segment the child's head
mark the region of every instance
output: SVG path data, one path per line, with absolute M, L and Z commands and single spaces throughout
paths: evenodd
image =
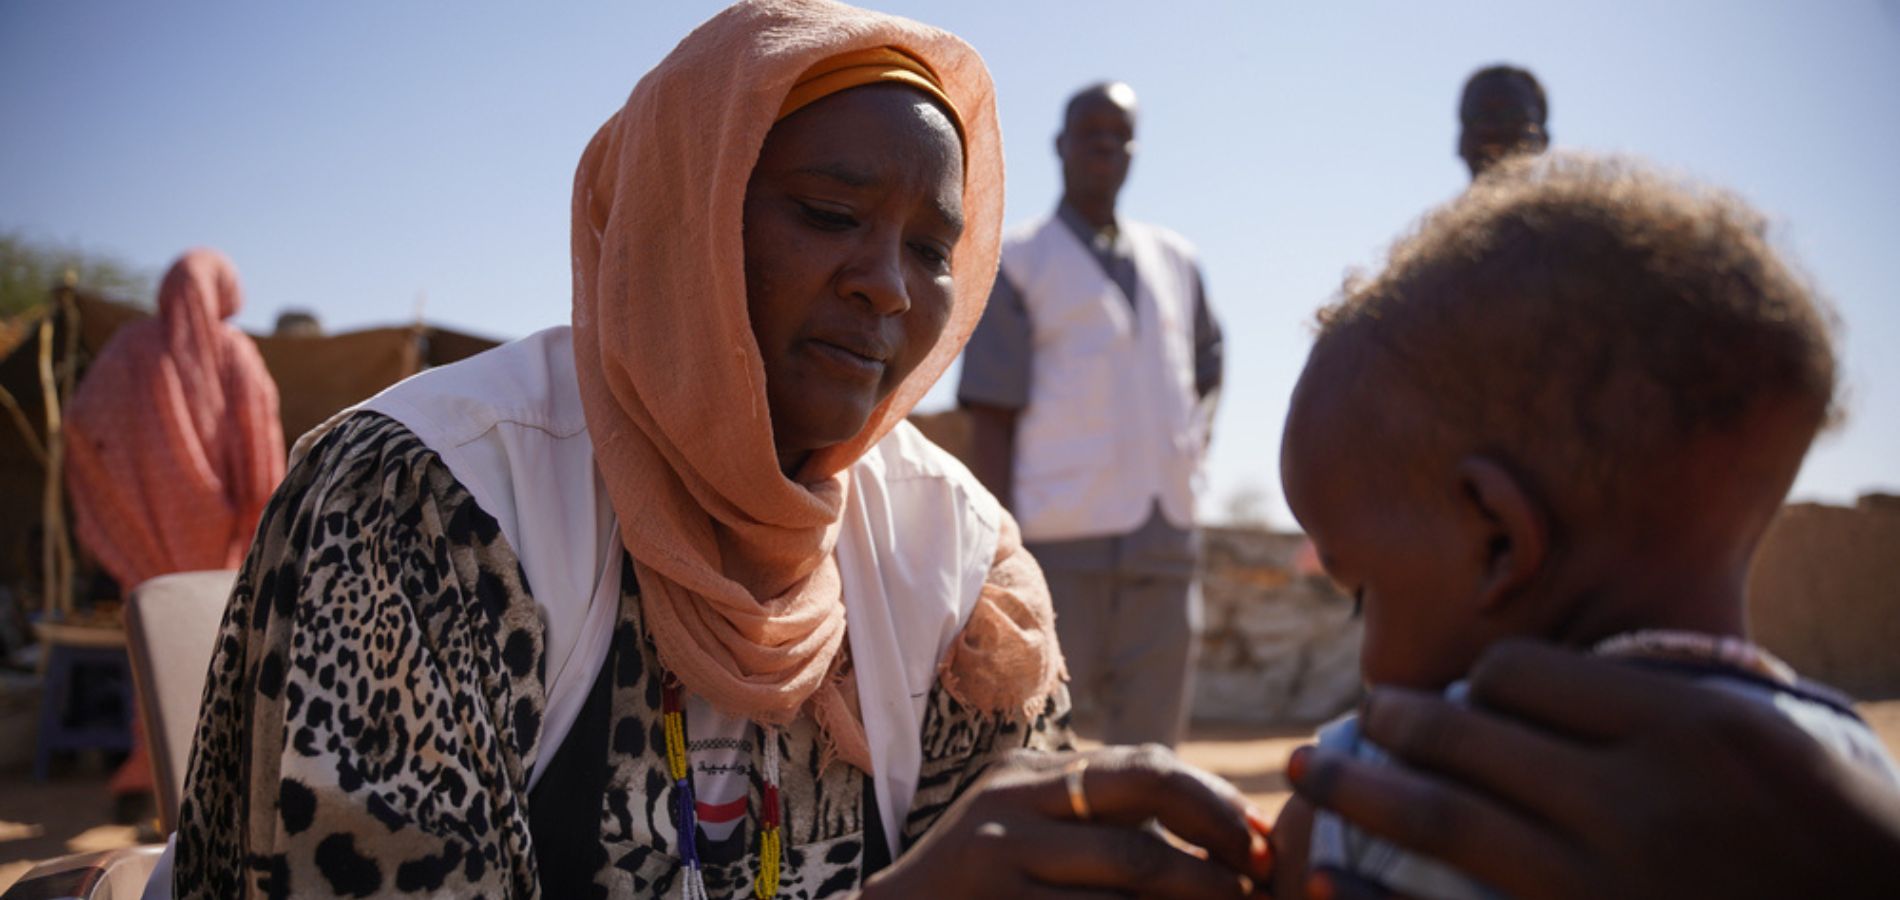
M 1484 645 L 1510 634 L 1586 642 L 1631 627 L 1688 627 L 1738 621 L 1748 558 L 1795 476 L 1810 441 L 1832 414 L 1836 372 L 1828 316 L 1766 243 L 1762 218 L 1732 196 L 1687 188 L 1624 163 L 1567 156 L 1515 162 L 1427 218 L 1393 247 L 1386 269 L 1371 280 L 1349 280 L 1342 299 L 1320 314 L 1320 333 L 1294 395 L 1281 454 L 1288 503 L 1314 540 L 1330 573 L 1365 605 L 1364 673 L 1370 681 L 1434 688 L 1460 677 Z

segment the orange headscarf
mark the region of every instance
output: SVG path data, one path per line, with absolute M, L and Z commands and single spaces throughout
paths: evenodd
M 843 53 L 821 60 L 803 74 L 787 94 L 775 118 L 781 120 L 818 100 L 854 87 L 885 83 L 904 85 L 924 93 L 948 107 L 960 133 L 962 128 L 961 117 L 936 75 L 929 67 L 907 52 L 891 47 L 877 47 Z
M 284 475 L 286 462 L 276 387 L 252 339 L 225 322 L 242 305 L 236 273 L 228 259 L 213 249 L 195 249 L 184 254 L 169 270 L 160 287 L 157 317 L 123 326 L 103 348 L 78 387 L 66 420 L 68 481 L 77 537 L 126 591 L 156 575 L 192 570 L 236 568 L 247 551 L 266 501 Z
M 664 663 L 690 689 L 724 712 L 782 725 L 808 710 L 843 760 L 869 772 L 869 752 L 841 662 L 846 620 L 833 552 L 845 499 L 846 469 L 896 426 L 954 359 L 979 319 L 997 267 L 1001 231 L 1003 166 L 991 81 L 976 51 L 945 31 L 823 0 L 764 0 L 734 4 L 695 30 L 637 85 L 627 103 L 598 131 L 579 162 L 573 208 L 574 342 L 580 388 L 597 460 L 637 573 L 645 618 Z M 897 50 L 933 77 L 962 123 L 966 229 L 953 256 L 955 299 L 943 337 L 852 440 L 816 452 L 795 480 L 782 476 L 774 449 L 761 356 L 748 324 L 742 233 L 744 193 L 765 139 L 797 83 L 827 60 L 883 48 Z M 971 620 L 983 633 L 959 644 L 998 646 L 1010 662 L 980 695 L 990 709 L 1031 702 L 1052 687 L 1060 663 L 1048 632 L 1047 594 L 1038 572 L 1024 580 L 1013 527 L 1004 528 L 1015 580 Z

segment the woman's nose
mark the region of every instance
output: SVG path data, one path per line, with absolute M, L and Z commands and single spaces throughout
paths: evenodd
M 911 307 L 903 271 L 901 239 L 872 239 L 865 243 L 841 274 L 839 288 L 843 295 L 863 300 L 879 315 L 889 316 L 901 314 Z

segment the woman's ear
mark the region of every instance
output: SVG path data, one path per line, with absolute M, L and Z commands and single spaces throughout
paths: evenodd
M 1494 610 L 1507 603 L 1541 573 L 1548 554 L 1549 523 L 1546 509 L 1517 474 L 1494 458 L 1475 454 L 1460 461 L 1457 470 L 1467 501 L 1486 524 L 1485 567 L 1478 583 L 1478 609 Z

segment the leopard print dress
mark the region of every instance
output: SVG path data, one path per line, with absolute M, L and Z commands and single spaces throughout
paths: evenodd
M 174 893 L 180 897 L 440 895 L 532 898 L 543 894 L 527 786 L 531 771 L 556 749 L 538 745 L 545 702 L 544 626 L 517 558 L 498 528 L 431 450 L 395 421 L 366 412 L 345 420 L 290 471 L 268 508 L 230 600 L 207 681 L 177 834 Z M 642 624 L 634 577 L 625 577 L 612 663 L 595 690 L 610 699 L 597 841 L 582 854 L 593 896 L 681 896 L 684 879 L 662 741 L 661 668 Z M 816 726 L 806 718 L 778 732 L 784 812 L 781 897 L 847 896 L 864 878 L 870 779 L 844 764 L 820 765 Z M 927 701 L 918 789 L 899 842 L 909 847 L 999 755 L 1014 748 L 1069 748 L 1067 692 L 1059 687 L 1034 718 L 992 716 L 964 707 L 939 685 Z M 701 835 L 699 856 L 711 896 L 751 896 L 757 853 L 709 853 Z

